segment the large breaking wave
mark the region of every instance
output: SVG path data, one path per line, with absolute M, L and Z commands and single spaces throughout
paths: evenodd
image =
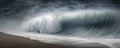
M 0 20 L 1 21 L 0 26 L 0 31 L 5 32 L 3 33 L 11 34 L 19 36 L 21 36 L 32 39 L 48 43 L 61 45 L 70 46 L 78 46 L 78 47 L 82 46 L 87 48 L 92 47 L 105 48 L 119 48 L 120 42 L 119 38 L 120 36 L 120 16 L 119 7 L 117 7 L 109 1 L 105 0 L 107 1 L 102 0 L 104 1 L 82 1 L 78 0 L 74 1 L 73 0 L 67 1 L 63 1 L 57 0 L 51 1 L 33 0 L 13 0 L 12 3 L 13 4 L 9 3 L 11 5 L 5 6 L 3 5 L 0 12 L 0 16 L 2 16 Z M 4 0 L 3 2 L 5 2 Z M 6 3 L 5 5 L 7 5 Z
M 59 14 L 53 13 L 46 14 L 48 13 L 46 13 L 40 16 L 35 17 L 23 23 L 24 27 L 22 28 L 26 28 L 26 31 L 36 33 L 41 32 L 39 33 L 46 34 L 60 35 L 69 36 L 84 37 L 92 38 L 97 37 L 98 39 L 98 37 L 102 38 L 106 37 L 104 38 L 118 38 L 119 36 L 119 12 L 115 12 L 115 10 L 76 10 L 78 11 L 74 11 L 64 12 Z

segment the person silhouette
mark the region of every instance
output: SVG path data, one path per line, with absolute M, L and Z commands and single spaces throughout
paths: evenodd
M 38 35 L 40 33 L 39 29 L 38 31 Z

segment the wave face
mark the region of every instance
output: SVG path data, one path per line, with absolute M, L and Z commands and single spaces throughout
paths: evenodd
M 95 37 L 99 38 L 98 37 L 102 38 L 106 37 L 107 38 L 117 38 L 119 37 L 119 30 L 120 32 L 119 27 L 120 29 L 119 24 L 119 19 L 118 19 L 120 15 L 119 16 L 119 12 L 117 12 L 110 10 L 78 10 L 80 11 L 76 10 L 78 11 L 66 12 L 59 14 L 56 15 L 52 13 L 48 15 L 43 15 L 39 17 L 34 17 L 36 18 L 30 19 L 31 20 L 25 22 L 24 25 L 24 27 L 25 25 L 27 29 L 26 30 L 30 32 L 37 33 L 47 34 L 60 35 L 69 36 L 82 37 L 95 38 L 93 37 L 97 38 Z M 117 34 L 118 36 L 116 36 Z

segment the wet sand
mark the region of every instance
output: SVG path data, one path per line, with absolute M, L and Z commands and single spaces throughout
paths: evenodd
M 41 42 L 35 40 L 31 40 L 31 39 L 18 36 L 11 35 L 5 34 L 0 32 L 0 48 L 109 48 L 104 46 L 105 47 L 82 47 L 84 46 L 80 47 L 71 47 L 59 45 L 50 44 Z
M 41 42 L 39 42 L 35 40 L 30 40 L 32 39 L 22 37 L 10 35 L 2 33 L 0 33 L 0 48 L 75 48 L 73 47 L 69 47 L 57 45 L 49 44 Z

